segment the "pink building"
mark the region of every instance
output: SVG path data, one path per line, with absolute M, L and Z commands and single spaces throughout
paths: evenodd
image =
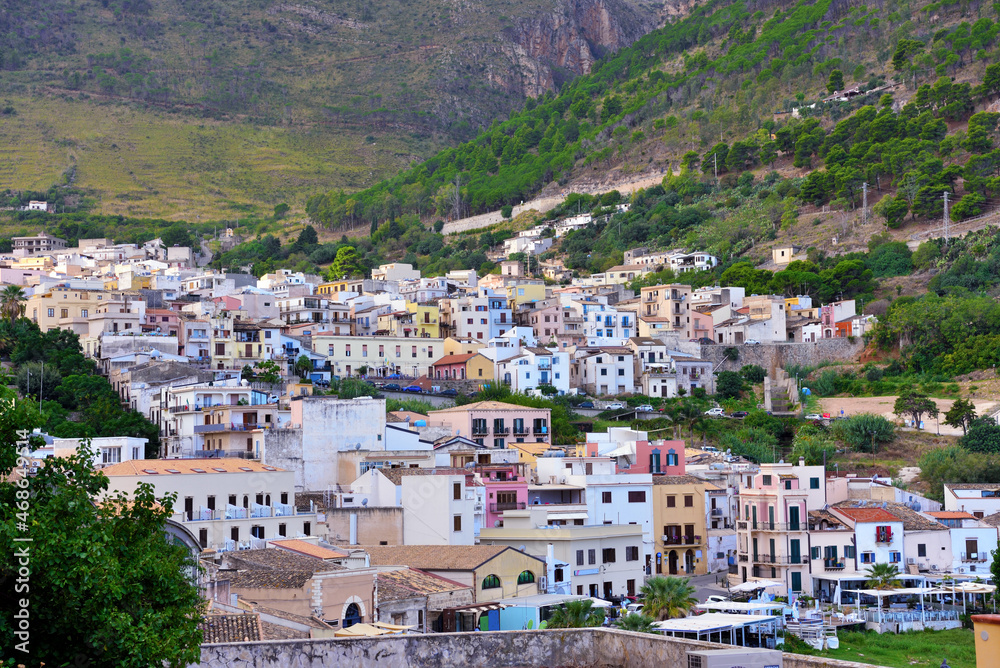
M 681 440 L 661 440 L 652 442 L 644 441 L 636 441 L 636 454 L 635 461 L 628 470 L 619 472 L 664 474 L 673 476 L 686 474 L 685 459 L 685 442 Z
M 484 528 L 490 528 L 502 525 L 503 513 L 508 510 L 523 510 L 527 507 L 528 495 L 528 482 L 524 473 L 525 463 L 513 463 L 493 464 L 485 466 L 477 466 L 475 470 L 479 475 L 482 482 L 485 487 L 485 507 Z
M 146 309 L 146 320 L 142 327 L 142 332 L 158 332 L 165 335 L 174 336 L 180 335 L 179 328 L 180 317 L 177 312 L 165 309 Z
M 454 435 L 468 437 L 480 445 L 496 448 L 504 448 L 517 443 L 535 443 L 551 445 L 551 410 L 520 406 L 494 401 L 481 401 L 476 403 L 429 412 L 429 427 L 448 427 Z

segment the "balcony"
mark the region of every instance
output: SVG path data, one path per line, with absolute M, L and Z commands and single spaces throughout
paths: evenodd
M 710 515 L 713 517 L 722 517 L 724 511 L 720 508 L 712 508 L 710 511 Z
M 270 425 L 255 423 L 226 423 L 224 424 L 194 425 L 194 433 L 238 432 L 242 432 L 260 430 L 269 428 Z
M 753 561 L 756 563 L 780 565 L 796 565 L 808 563 L 807 559 L 802 555 L 781 555 L 759 554 L 754 557 Z
M 692 536 L 678 535 L 669 535 L 662 535 L 661 537 L 663 545 L 696 545 L 701 543 L 701 536 L 696 535 Z
M 488 428 L 482 427 L 472 427 L 472 436 L 488 436 L 489 432 Z
M 982 563 L 987 561 L 987 552 L 973 552 L 971 553 L 961 552 L 961 561 L 965 563 Z
M 548 427 L 537 427 L 532 429 L 532 433 L 535 435 L 549 435 Z
M 255 453 L 251 451 L 241 450 L 229 450 L 213 449 L 211 450 L 194 450 L 194 457 L 206 459 L 217 458 L 229 458 L 256 459 Z
M 522 510 L 526 509 L 526 502 L 501 502 L 499 503 L 493 503 L 489 504 L 491 513 L 497 513 L 512 510 Z
M 845 570 L 845 562 L 841 560 L 829 559 L 824 559 L 824 568 L 826 571 L 830 571 Z
M 503 427 L 498 428 L 494 427 L 493 432 L 495 436 L 505 436 L 510 434 L 510 429 Z
M 737 521 L 737 530 L 764 531 L 804 531 L 808 529 L 805 524 L 801 522 L 793 523 L 783 523 L 763 521 Z
M 529 428 L 525 427 L 521 427 L 515 426 L 513 429 L 513 434 L 516 436 L 526 436 L 530 434 Z

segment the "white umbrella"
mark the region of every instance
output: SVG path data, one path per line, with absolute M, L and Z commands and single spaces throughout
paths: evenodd
M 759 580 L 755 581 L 749 581 L 730 587 L 730 592 L 736 592 L 740 593 L 745 592 L 751 592 L 761 589 L 773 587 L 779 587 L 784 585 L 784 583 L 776 580 Z
M 594 597 L 588 598 L 592 603 L 592 608 L 609 608 L 613 607 L 613 604 L 605 600 Z

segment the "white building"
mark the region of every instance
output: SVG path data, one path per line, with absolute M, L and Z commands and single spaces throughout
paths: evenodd
M 427 375 L 430 366 L 442 356 L 444 350 L 443 339 L 431 338 L 380 336 L 374 337 L 331 336 L 324 334 L 317 334 L 312 337 L 313 351 L 326 357 L 334 375 L 343 377 L 358 374 L 361 367 L 366 367 L 369 375 L 384 376 L 394 374 L 412 377 Z
M 412 264 L 404 263 L 392 263 L 382 265 L 372 270 L 371 275 L 372 279 L 378 281 L 388 281 L 395 282 L 419 279 L 421 275 L 420 271 L 413 268 Z
M 54 438 L 52 445 L 53 457 L 66 457 L 75 455 L 81 443 L 90 440 L 90 449 L 94 452 L 93 463 L 95 467 L 100 468 L 123 462 L 146 459 L 145 449 L 149 439 L 125 436 L 93 437 L 89 439 L 75 438 Z
M 994 483 L 945 483 L 944 488 L 944 509 L 950 511 L 963 511 L 971 514 L 978 519 L 1000 512 L 1000 484 Z
M 633 392 L 635 387 L 634 376 L 634 362 L 631 350 L 625 347 L 604 347 L 596 349 L 586 348 L 578 350 L 575 354 L 573 384 L 577 387 L 583 388 L 587 393 L 597 395 L 615 395 Z
M 561 395 L 570 391 L 570 366 L 568 353 L 536 347 L 525 347 L 515 356 L 496 363 L 496 378 L 505 383 L 509 384 L 512 391 L 528 393 L 535 391 L 541 385 L 552 385 Z

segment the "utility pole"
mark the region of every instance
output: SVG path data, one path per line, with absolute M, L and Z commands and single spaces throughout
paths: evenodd
M 866 225 L 868 221 L 867 205 L 868 185 L 865 181 L 862 186 L 863 188 L 863 204 L 862 221 L 862 225 Z
M 945 239 L 945 244 L 949 244 L 949 224 L 950 220 L 949 209 L 948 192 L 946 189 L 943 194 L 944 205 L 943 212 L 943 220 Z

